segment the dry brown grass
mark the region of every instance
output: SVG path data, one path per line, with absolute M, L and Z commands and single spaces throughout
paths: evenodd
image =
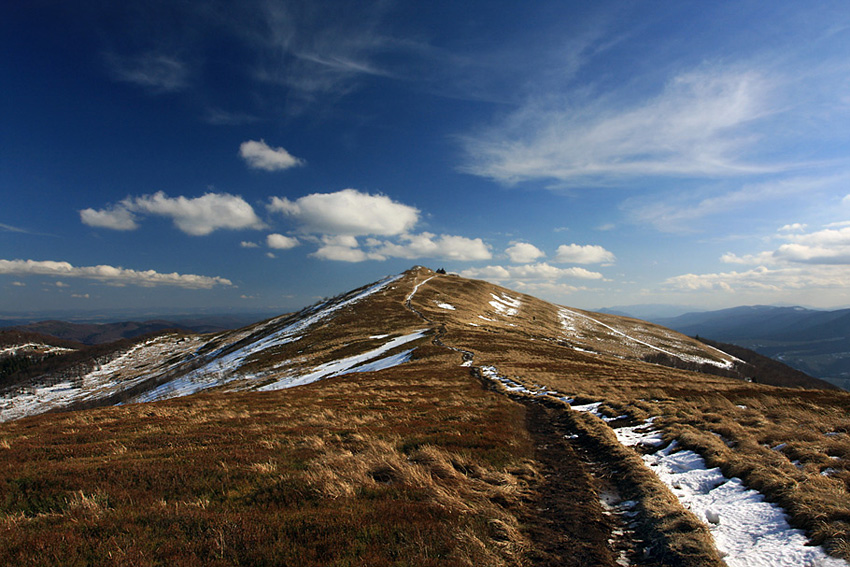
M 163 402 L 36 417 L 0 425 L 3 448 L 0 457 L 0 564 L 228 565 L 232 564 L 375 565 L 521 565 L 528 543 L 514 514 L 529 486 L 528 440 L 521 427 L 523 409 L 493 393 L 484 390 L 438 348 L 425 346 L 417 353 L 421 359 L 391 372 L 358 374 L 281 392 L 203 395 Z
M 727 476 L 739 476 L 748 486 L 764 493 L 769 500 L 779 503 L 790 515 L 792 524 L 807 531 L 814 543 L 824 545 L 832 554 L 850 559 L 847 553 L 850 531 L 850 438 L 848 431 L 850 396 L 847 392 L 784 389 L 748 383 L 738 380 L 688 372 L 638 362 L 576 352 L 547 341 L 525 341 L 519 336 L 495 336 L 476 329 L 450 329 L 445 340 L 449 345 L 474 351 L 476 363 L 495 365 L 501 373 L 529 385 L 540 384 L 574 397 L 580 402 L 601 401 L 608 416 L 627 414 L 638 420 L 660 415 L 656 422 L 672 437 L 703 455 L 710 466 L 719 466 Z

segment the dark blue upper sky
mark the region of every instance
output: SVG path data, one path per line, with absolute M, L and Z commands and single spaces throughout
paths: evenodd
M 848 306 L 850 249 L 850 145 L 850 9 L 842 2 L 377 2 L 126 2 L 14 2 L 0 9 L 0 313 L 126 309 L 158 311 L 288 310 L 421 263 L 492 281 L 579 308 L 654 302 L 717 307 L 751 303 L 795 303 L 823 307 Z

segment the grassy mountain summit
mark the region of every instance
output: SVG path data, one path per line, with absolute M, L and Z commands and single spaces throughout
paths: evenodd
M 561 307 L 495 285 L 416 268 L 302 310 L 236 330 L 208 335 L 167 333 L 148 337 L 64 366 L 54 362 L 47 373 L 11 382 L 0 398 L 0 518 L 0 562 L 13 564 L 384 565 L 615 565 L 625 559 L 636 565 L 721 565 L 711 528 L 732 523 L 720 511 L 716 525 L 688 511 L 640 458 L 649 448 L 620 444 L 615 432 L 650 420 L 660 439 L 694 451 L 728 477 L 736 477 L 782 507 L 810 540 L 837 556 L 849 557 L 850 394 L 825 390 L 776 388 L 734 356 L 659 326 L 631 319 Z

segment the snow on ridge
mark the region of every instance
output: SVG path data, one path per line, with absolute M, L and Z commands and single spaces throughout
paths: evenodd
M 153 378 L 165 376 L 196 356 L 198 361 L 209 361 L 202 366 L 135 398 L 131 402 L 151 401 L 191 393 L 249 376 L 237 372 L 248 356 L 268 348 L 300 339 L 300 332 L 334 313 L 376 292 L 402 276 L 397 275 L 388 277 L 337 303 L 327 301 L 309 308 L 301 319 L 227 354 L 222 353 L 247 337 L 258 334 L 292 316 L 286 316 L 269 321 L 261 328 L 255 327 L 248 331 L 227 334 L 228 343 L 211 353 L 198 354 L 207 341 L 195 338 L 160 336 L 134 345 L 80 378 L 46 385 L 37 384 L 19 388 L 0 397 L 0 422 L 7 421 L 41 413 L 81 401 L 102 399 Z M 165 360 L 182 355 L 180 359 L 166 367 L 162 364 Z
M 493 293 L 490 294 L 493 300 L 488 303 L 494 308 L 497 313 L 508 316 L 515 316 L 518 312 L 522 302 L 517 298 L 513 298 L 504 293 L 502 293 L 500 297 Z
M 205 365 L 173 380 L 165 383 L 135 398 L 132 402 L 145 402 L 171 398 L 196 393 L 205 389 L 223 385 L 236 380 L 255 377 L 255 375 L 239 373 L 239 369 L 250 356 L 273 347 L 295 342 L 301 338 L 301 332 L 338 311 L 359 301 L 377 292 L 389 284 L 399 279 L 401 274 L 385 278 L 351 297 L 335 303 L 325 302 L 308 311 L 310 314 L 270 334 L 231 352 L 214 358 Z M 227 348 L 223 347 L 216 354 Z
M 406 302 L 410 302 L 414 296 L 418 291 L 420 287 L 435 277 L 437 275 L 432 275 L 421 282 L 415 285 L 410 293 L 406 298 Z
M 427 329 L 423 329 L 392 339 L 380 347 L 367 352 L 322 364 L 305 374 L 298 374 L 286 376 L 272 383 L 257 389 L 261 391 L 273 391 L 311 383 L 328 377 L 337 376 L 355 372 L 362 372 L 388 368 L 408 361 L 414 348 L 393 356 L 377 359 L 382 355 L 400 346 L 421 338 L 426 335 Z
M 456 309 L 453 305 L 446 303 L 437 303 L 437 306 L 442 309 L 454 311 Z
M 713 349 L 724 356 L 727 360 L 719 361 L 697 355 L 667 350 L 635 337 L 592 317 L 564 307 L 559 307 L 558 314 L 562 328 L 574 336 L 578 336 L 578 329 L 575 323 L 577 319 L 582 319 L 603 327 L 615 334 L 628 340 L 669 356 L 688 362 L 707 364 L 726 369 L 731 369 L 737 359 L 717 349 Z
M 25 344 L 9 346 L 9 347 L 0 348 L 0 357 L 21 354 L 19 351 L 35 351 L 41 354 L 49 354 L 74 351 L 75 349 L 40 343 L 25 343 Z
M 143 365 L 161 361 L 179 354 L 186 354 L 196 346 L 197 340 L 164 335 L 138 343 L 118 354 L 111 360 L 78 378 L 50 384 L 35 384 L 21 387 L 0 397 L 0 422 L 8 421 L 42 413 L 55 408 L 65 407 L 81 401 L 102 399 L 147 379 L 147 373 L 139 372 L 133 375 L 133 370 Z M 166 371 L 179 363 L 158 371 Z M 128 376 L 121 376 L 122 371 L 127 371 Z

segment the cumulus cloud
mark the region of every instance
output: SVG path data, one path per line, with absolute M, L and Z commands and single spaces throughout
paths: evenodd
M 174 198 L 168 197 L 163 191 L 154 194 L 125 199 L 119 203 L 101 210 L 87 209 L 80 211 L 82 222 L 91 226 L 121 230 L 130 230 L 137 227 L 136 215 L 144 214 L 157 215 L 171 218 L 177 228 L 188 234 L 196 236 L 206 235 L 218 229 L 260 229 L 266 227 L 255 213 L 251 205 L 238 196 L 225 193 L 207 193 L 200 197 L 194 198 L 178 197 Z
M 799 293 L 808 291 L 830 289 L 845 289 L 847 285 L 847 267 L 850 263 L 850 226 L 834 229 L 825 229 L 806 233 L 792 232 L 803 230 L 804 225 L 792 226 L 794 231 L 781 230 L 779 237 L 786 241 L 774 249 L 740 255 L 730 252 L 721 256 L 721 261 L 731 264 L 754 266 L 749 270 L 699 274 L 689 273 L 667 279 L 664 283 L 668 288 L 687 292 L 718 290 L 728 292 L 759 292 L 778 294 L 794 291 Z
M 451 235 L 440 235 L 425 232 L 418 234 L 402 234 L 397 242 L 368 238 L 362 248 L 356 237 L 349 235 L 324 235 L 321 239 L 321 244 L 318 250 L 310 255 L 321 259 L 354 262 L 360 262 L 369 260 L 382 261 L 392 258 L 414 259 L 427 258 L 461 261 L 469 261 L 490 259 L 492 255 L 488 246 L 479 238 L 474 239 Z
M 372 235 L 390 236 L 405 233 L 418 222 L 420 211 L 413 207 L 396 202 L 384 195 L 374 195 L 351 189 L 346 189 L 333 193 L 314 193 L 292 201 L 286 198 L 273 197 L 268 207 L 269 211 L 280 213 L 293 219 L 303 232 L 318 234 L 359 236 Z
M 132 212 L 122 205 L 118 205 L 99 210 L 88 208 L 79 211 L 81 220 L 84 224 L 94 227 L 125 231 L 135 230 L 139 226 Z
M 239 245 L 243 248 L 258 248 L 259 246 L 260 245 L 255 242 L 249 241 L 241 241 Z
M 311 256 L 327 260 L 358 262 L 370 260 L 433 258 L 462 261 L 485 260 L 493 258 L 489 246 L 481 239 L 445 234 L 437 235 L 429 232 L 415 233 L 409 232 L 419 220 L 420 211 L 414 207 L 396 202 L 384 195 L 374 195 L 349 188 L 333 193 L 315 193 L 293 200 L 273 196 L 267 207 L 270 212 L 279 213 L 294 220 L 300 232 L 318 236 L 321 245 Z M 368 237 L 362 247 L 356 237 Z M 317 238 L 309 235 L 308 240 Z
M 613 253 L 598 245 L 580 245 L 574 244 L 562 245 L 558 247 L 554 261 L 560 263 L 591 264 L 608 264 L 613 263 L 616 259 Z
M 299 245 L 299 241 L 295 238 L 290 237 L 280 234 L 274 233 L 267 236 L 266 242 L 268 247 L 276 249 L 290 249 Z
M 810 291 L 821 289 L 832 289 L 844 291 L 847 285 L 846 269 L 836 266 L 798 267 L 800 266 L 785 266 L 774 267 L 760 266 L 749 270 L 702 274 L 686 274 L 669 278 L 663 282 L 665 286 L 678 291 L 722 291 L 730 293 L 746 292 L 773 293 Z
M 444 234 L 438 236 L 428 232 L 417 234 L 406 234 L 399 236 L 400 243 L 384 242 L 373 239 L 368 242 L 372 249 L 371 253 L 376 256 L 412 259 L 423 258 L 433 258 L 462 261 L 486 260 L 492 257 L 489 247 L 479 238 L 470 238 Z
M 191 274 L 165 273 L 159 273 L 153 270 L 139 271 L 106 265 L 76 267 L 67 262 L 55 261 L 15 260 L 0 260 L 0 274 L 25 275 L 37 275 L 70 278 L 74 277 L 99 281 L 113 285 L 137 285 L 147 287 L 166 285 L 192 289 L 208 289 L 218 285 L 229 286 L 233 283 L 226 278 L 202 276 Z
M 272 148 L 262 139 L 258 141 L 251 140 L 243 142 L 240 146 L 239 154 L 251 168 L 260 169 L 267 171 L 275 171 L 284 170 L 304 164 L 304 160 L 295 157 L 282 147 Z
M 471 268 L 460 272 L 463 277 L 491 279 L 497 281 L 524 281 L 535 280 L 554 281 L 562 278 L 575 279 L 602 280 L 604 275 L 578 267 L 561 268 L 542 262 L 542 263 L 514 266 L 488 266 L 481 268 Z
M 793 232 L 789 233 L 783 227 L 780 237 L 787 242 L 780 245 L 774 250 L 763 251 L 755 254 L 739 255 L 730 252 L 721 256 L 721 260 L 727 263 L 761 265 L 800 264 L 845 265 L 850 265 L 850 225 L 839 228 L 830 228 L 808 233 Z M 803 230 L 804 225 L 797 225 L 793 230 L 798 231 Z
M 512 262 L 519 263 L 530 263 L 545 255 L 542 251 L 532 244 L 523 242 L 518 242 L 504 250 Z
M 370 255 L 359 248 L 359 243 L 355 236 L 345 235 L 341 236 L 324 236 L 322 239 L 322 245 L 311 256 L 324 260 L 328 260 L 350 262 L 362 262 L 370 259 L 381 260 L 386 258 L 379 255 Z
M 615 99 L 615 95 L 590 97 L 584 102 L 552 98 L 529 101 L 502 122 L 463 140 L 467 156 L 463 171 L 507 183 L 536 179 L 554 179 L 565 183 L 605 181 L 615 178 L 650 175 L 695 177 L 735 175 L 768 171 L 775 168 L 749 164 L 745 157 L 757 138 L 752 134 L 752 126 L 761 118 L 772 113 L 770 98 L 771 84 L 764 76 L 749 70 L 706 68 L 674 76 L 657 96 L 630 103 Z

